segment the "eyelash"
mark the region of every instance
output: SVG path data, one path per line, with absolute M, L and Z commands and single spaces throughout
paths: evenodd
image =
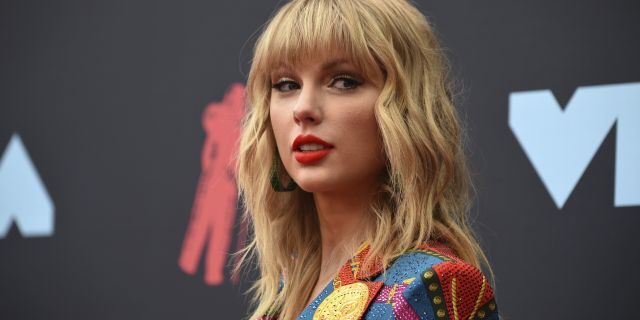
M 332 79 L 332 84 L 340 80 L 345 80 L 352 83 L 353 87 L 345 88 L 341 90 L 352 90 L 356 88 L 361 85 L 362 85 L 362 81 L 359 80 L 354 77 L 351 76 L 346 74 L 342 74 L 337 76 Z
M 346 81 L 352 83 L 352 87 L 344 88 L 340 88 L 338 89 L 346 91 L 355 89 L 359 86 L 363 84 L 363 82 L 354 77 L 347 74 L 342 74 L 336 76 L 332 78 L 331 83 L 332 87 L 338 81 Z M 286 84 L 292 84 L 297 85 L 299 90 L 299 84 L 295 81 L 289 78 L 283 78 L 272 84 L 271 88 L 276 90 L 280 92 L 288 92 L 296 89 L 282 90 L 282 86 Z
M 284 84 L 292 84 L 297 85 L 297 83 L 293 80 L 289 78 L 283 78 L 279 80 L 275 83 L 271 85 L 272 89 L 274 89 L 280 92 L 287 92 L 292 90 L 285 91 L 281 89 Z

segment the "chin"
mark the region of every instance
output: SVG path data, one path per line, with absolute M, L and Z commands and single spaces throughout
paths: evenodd
M 327 183 L 324 183 L 320 181 L 313 181 L 303 180 L 301 181 L 296 181 L 297 184 L 299 188 L 300 188 L 306 192 L 312 193 L 326 191 L 326 190 L 330 190 L 333 188 L 329 185 L 328 187 Z
M 313 193 L 318 192 L 324 192 L 334 190 L 338 187 L 337 182 L 330 179 L 327 179 L 315 176 L 314 177 L 306 176 L 298 177 L 295 180 L 298 187 L 307 192 Z

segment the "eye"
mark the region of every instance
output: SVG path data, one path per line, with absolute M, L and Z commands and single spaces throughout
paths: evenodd
M 272 89 L 274 89 L 281 92 L 289 92 L 295 90 L 300 89 L 300 87 L 298 83 L 293 80 L 286 78 L 284 78 L 279 80 L 274 84 L 272 85 Z
M 362 81 L 358 80 L 354 77 L 347 75 L 340 75 L 333 78 L 332 81 L 331 85 L 337 88 L 337 89 L 346 90 L 351 90 L 356 88 L 362 84 Z

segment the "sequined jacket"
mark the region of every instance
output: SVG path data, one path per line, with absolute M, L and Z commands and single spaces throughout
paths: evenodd
M 341 269 L 338 276 L 304 309 L 297 319 L 319 320 L 348 319 L 471 319 L 498 320 L 498 311 L 492 290 L 485 276 L 476 268 L 457 258 L 446 246 L 433 242 L 424 245 L 418 250 L 407 252 L 399 257 L 383 272 L 381 265 L 376 264 L 366 270 L 359 267 L 368 254 L 368 246 L 363 246 Z M 277 313 L 266 315 L 260 320 L 277 320 Z

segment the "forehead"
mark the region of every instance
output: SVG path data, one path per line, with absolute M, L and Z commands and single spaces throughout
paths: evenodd
M 268 76 L 273 71 L 284 68 L 295 69 L 311 62 L 323 64 L 330 63 L 334 60 L 345 60 L 364 76 L 372 77 L 382 69 L 372 44 L 362 27 L 366 20 L 363 12 L 354 9 L 352 4 L 328 1 L 308 1 L 292 2 L 285 6 L 272 20 L 261 37 L 255 51 L 253 64 L 256 68 L 256 73 Z

